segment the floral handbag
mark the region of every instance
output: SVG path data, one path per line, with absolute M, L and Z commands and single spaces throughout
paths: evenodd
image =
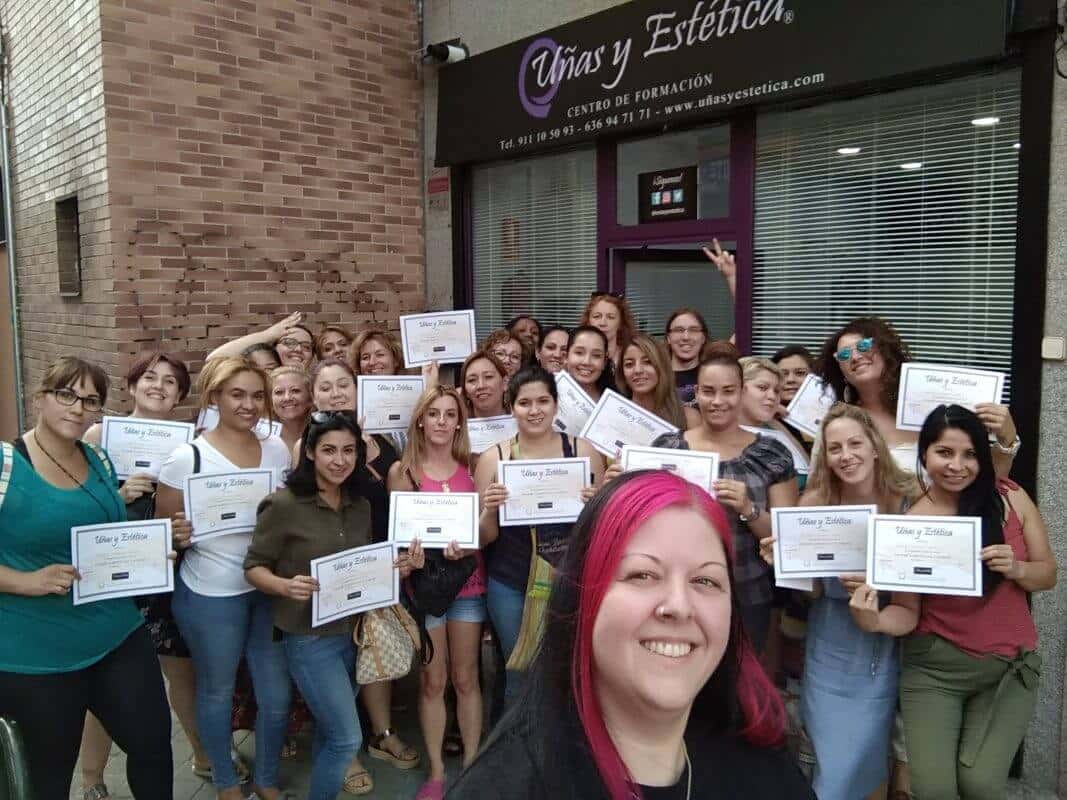
M 363 613 L 353 632 L 353 637 L 358 649 L 356 672 L 357 682 L 362 685 L 396 679 L 408 674 L 413 664 L 416 652 L 420 651 L 421 638 L 419 628 L 409 612 L 400 603 L 392 606 L 368 611 Z

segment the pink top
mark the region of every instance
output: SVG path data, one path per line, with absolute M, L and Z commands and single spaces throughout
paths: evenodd
M 1026 592 L 1013 580 L 1004 578 L 990 595 L 983 597 L 966 597 L 926 595 L 922 598 L 921 611 L 916 633 L 930 633 L 942 637 L 967 653 L 979 657 L 992 654 L 1013 658 L 1018 656 L 1020 650 L 1035 651 L 1037 644 L 1037 630 L 1027 604 Z M 1009 513 L 1003 529 L 1005 543 L 1011 544 L 1016 560 L 1028 561 L 1028 551 L 1023 533 L 1022 523 L 1007 497 L 1008 492 L 1018 488 L 1018 484 L 1003 478 L 996 487 L 1008 503 Z
M 424 474 L 420 484 L 420 491 L 431 492 L 476 492 L 475 485 L 466 467 L 460 464 L 452 476 L 444 481 L 437 481 Z M 486 594 L 487 590 L 486 581 L 486 568 L 482 554 L 479 550 L 475 555 L 477 561 L 477 565 L 475 570 L 457 595 L 457 598 L 477 597 Z

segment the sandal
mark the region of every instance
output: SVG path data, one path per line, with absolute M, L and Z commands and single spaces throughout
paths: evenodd
M 83 790 L 83 800 L 110 800 L 110 795 L 107 786 L 101 783 L 88 787 Z
M 402 770 L 411 769 L 419 765 L 421 758 L 418 752 L 410 746 L 403 743 L 394 730 L 388 728 L 381 733 L 372 735 L 369 740 L 367 749 L 370 756 L 376 759 L 385 761 Z M 385 741 L 391 737 L 400 745 L 399 752 L 384 745 Z
M 231 750 L 231 756 L 236 774 L 241 784 L 247 783 L 251 777 L 251 772 L 250 768 L 241 755 L 235 750 Z M 213 779 L 213 771 L 211 765 L 203 766 L 198 766 L 194 761 L 190 766 L 194 775 L 210 783 Z M 97 798 L 89 798 L 87 797 L 83 800 L 100 800 Z
M 368 794 L 373 791 L 374 785 L 373 780 L 367 770 L 360 765 L 360 770 L 346 775 L 344 780 L 343 791 L 349 794 L 358 796 Z
M 444 794 L 444 780 L 427 780 L 420 788 L 415 796 L 415 800 L 443 800 Z

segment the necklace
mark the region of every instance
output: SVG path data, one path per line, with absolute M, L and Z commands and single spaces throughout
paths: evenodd
M 35 443 L 42 453 L 66 475 L 75 485 L 79 489 L 87 494 L 103 512 L 106 518 L 111 521 L 111 513 L 96 496 L 96 495 L 87 488 L 88 475 L 85 482 L 80 482 L 44 447 L 35 431 L 33 435 Z M 94 475 L 99 476 L 88 457 L 83 454 L 90 472 Z
M 686 766 L 687 779 L 686 800 L 690 800 L 692 784 L 692 767 L 686 743 L 683 739 L 683 754 Z

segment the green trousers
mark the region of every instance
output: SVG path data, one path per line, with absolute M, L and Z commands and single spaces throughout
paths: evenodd
M 1004 797 L 1009 768 L 1028 727 L 1035 705 L 1041 662 L 1037 652 L 1022 652 L 1014 660 L 999 656 L 973 657 L 939 636 L 925 634 L 907 637 L 902 644 L 902 669 L 900 681 L 900 695 L 912 788 L 916 800 L 999 800 Z

